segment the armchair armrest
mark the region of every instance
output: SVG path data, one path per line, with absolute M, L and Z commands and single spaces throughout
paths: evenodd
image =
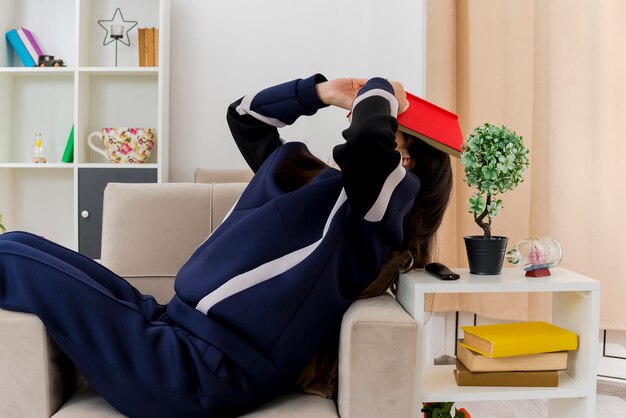
M 348 309 L 343 318 L 341 328 L 339 354 L 339 377 L 338 406 L 341 418 L 362 418 L 407 417 L 415 415 L 415 384 L 417 337 L 417 324 L 391 295 L 383 295 L 374 298 L 358 300 Z
M 0 417 L 46 418 L 54 414 L 76 389 L 82 380 L 82 378 L 72 363 L 49 337 L 42 322 L 34 315 L 30 314 L 0 310 Z

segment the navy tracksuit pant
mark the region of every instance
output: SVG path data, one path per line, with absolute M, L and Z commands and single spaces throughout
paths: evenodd
M 10 232 L 0 236 L 0 308 L 33 313 L 41 319 L 50 335 L 73 361 L 97 391 L 122 413 L 134 417 L 211 417 L 232 416 L 249 409 L 267 397 L 267 385 L 242 370 L 220 352 L 219 361 L 215 361 L 217 349 L 208 342 L 192 334 L 168 317 L 166 306 L 158 304 L 153 297 L 143 295 L 123 279 L 93 260 L 45 239 L 23 232 Z

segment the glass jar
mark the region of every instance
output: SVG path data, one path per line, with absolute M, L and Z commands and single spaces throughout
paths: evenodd
M 561 261 L 563 254 L 561 244 L 556 240 L 549 237 L 542 237 L 523 240 L 516 243 L 513 249 L 506 253 L 506 258 L 509 263 L 513 264 L 526 271 L 539 269 L 556 267 Z
M 35 144 L 33 148 L 32 155 L 32 161 L 35 163 L 46 163 L 47 161 L 45 157 L 45 154 L 41 138 L 41 133 L 37 133 L 36 136 Z

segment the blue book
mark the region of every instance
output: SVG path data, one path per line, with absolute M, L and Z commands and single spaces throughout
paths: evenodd
M 36 64 L 29 53 L 27 49 L 20 38 L 16 30 L 14 29 L 6 33 L 6 37 L 14 49 L 21 60 L 25 67 L 32 67 L 36 66 Z

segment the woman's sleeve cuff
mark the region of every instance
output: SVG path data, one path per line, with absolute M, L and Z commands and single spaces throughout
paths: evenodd
M 319 73 L 304 79 L 299 80 L 296 88 L 298 100 L 303 108 L 306 109 L 307 113 L 312 114 L 320 109 L 328 106 L 328 104 L 323 103 L 318 96 L 316 89 L 316 84 L 318 84 L 327 81 L 326 77 Z

